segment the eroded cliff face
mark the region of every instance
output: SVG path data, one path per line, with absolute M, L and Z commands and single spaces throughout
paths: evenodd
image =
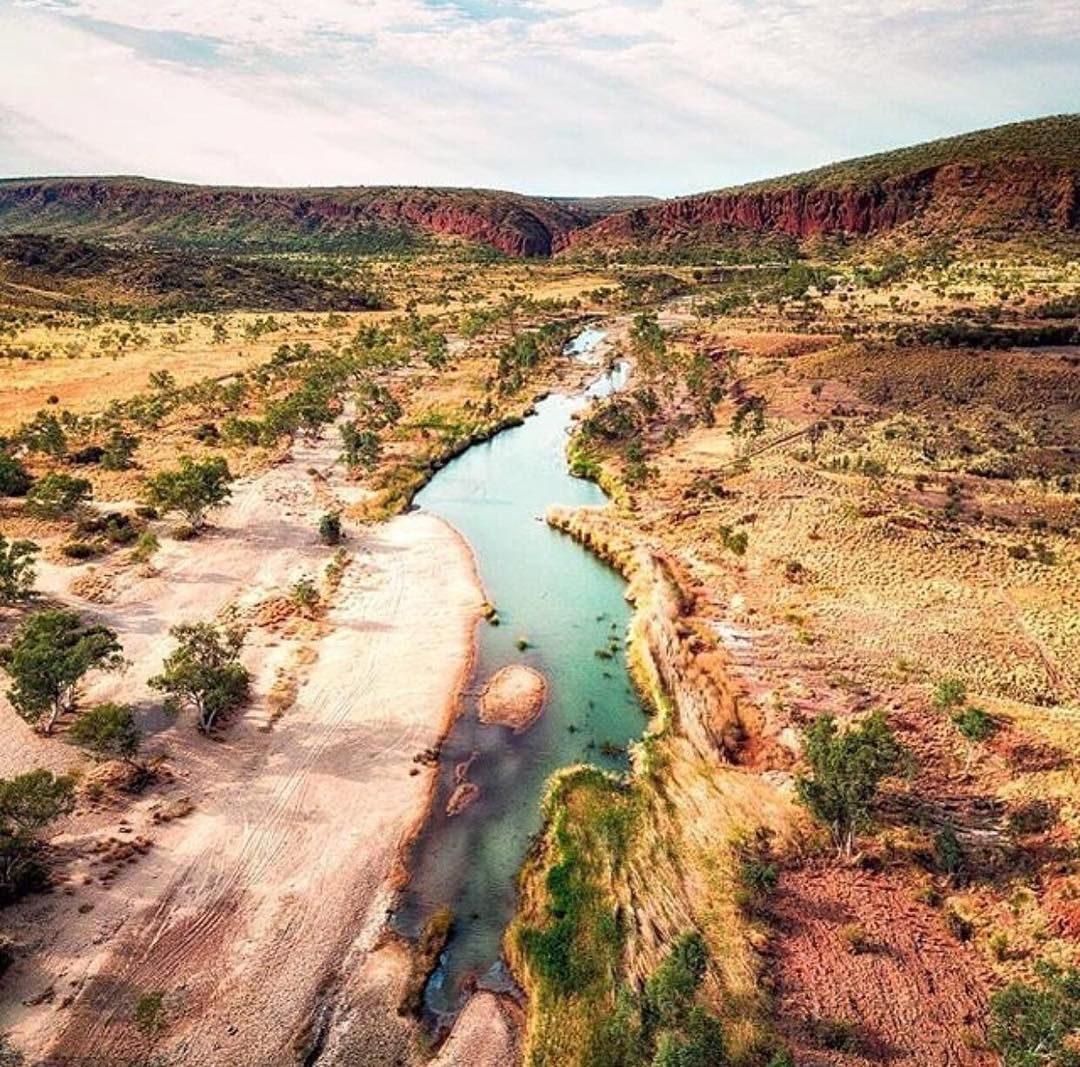
M 749 724 L 746 718 L 755 714 L 736 673 L 717 644 L 695 620 L 691 606 L 666 561 L 647 547 L 633 544 L 596 510 L 552 507 L 546 516 L 550 525 L 573 536 L 601 558 L 617 568 L 628 580 L 627 598 L 636 606 L 629 631 L 628 658 L 636 683 L 662 717 L 649 732 L 662 732 L 668 725 L 709 762 L 737 762 Z
M 920 233 L 991 235 L 1028 230 L 1067 230 L 1080 228 L 1080 174 L 1024 159 L 990 164 L 956 163 L 917 171 L 858 186 L 824 187 L 797 184 L 702 194 L 618 214 L 568 235 L 558 247 L 573 252 L 648 245 L 663 247 L 679 243 L 708 243 L 734 231 L 773 233 L 801 239 L 819 235 L 869 236 L 909 225 Z
M 512 971 L 526 995 L 523 1061 L 592 1067 L 600 1042 L 609 1041 L 611 1021 L 622 1011 L 629 1027 L 640 1008 L 625 992 L 642 989 L 668 959 L 675 944 L 691 930 L 703 938 L 708 951 L 697 1003 L 724 1023 L 734 1061 L 764 1046 L 770 1002 L 765 980 L 768 939 L 748 911 L 740 877 L 747 848 L 788 848 L 797 837 L 798 819 L 789 788 L 737 765 L 751 702 L 696 609 L 700 606 L 673 561 L 633 540 L 605 508 L 551 508 L 546 521 L 574 537 L 625 574 L 634 611 L 628 642 L 628 659 L 638 685 L 657 710 L 644 740 L 633 748 L 633 773 L 622 779 L 585 765 L 565 768 L 550 781 L 544 807 L 545 823 L 519 878 L 518 912 L 503 944 Z M 556 922 L 575 954 L 602 952 L 593 930 L 595 914 L 618 917 L 618 956 L 587 986 L 554 987 L 535 950 L 536 930 L 551 932 Z M 589 904 L 568 920 L 553 910 L 552 884 L 570 884 Z
M 60 232 L 75 236 L 239 243 L 348 238 L 359 231 L 380 227 L 401 227 L 480 242 L 512 256 L 545 256 L 567 240 L 570 231 L 583 223 L 586 217 L 568 207 L 547 200 L 494 191 L 406 188 L 279 189 L 199 187 L 121 178 L 71 178 L 0 182 L 0 232 Z

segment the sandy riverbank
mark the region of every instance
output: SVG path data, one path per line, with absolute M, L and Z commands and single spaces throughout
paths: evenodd
M 257 1067 L 303 1059 L 343 988 L 343 972 L 367 975 L 366 1000 L 394 1016 L 394 973 L 365 965 L 382 935 L 404 845 L 424 817 L 435 771 L 415 758 L 438 742 L 450 722 L 471 663 L 473 629 L 483 603 L 471 555 L 456 533 L 432 515 L 411 514 L 354 535 L 346 546 L 352 556 L 322 620 L 259 626 L 259 606 L 282 596 L 301 575 L 321 576 L 333 553 L 313 536 L 319 513 L 353 495 L 334 466 L 334 445 L 300 442 L 287 462 L 235 488 L 233 501 L 202 541 L 165 544 L 150 574 L 102 571 L 105 603 L 86 603 L 70 594 L 71 568 L 42 568 L 45 589 L 118 629 L 132 666 L 123 676 L 100 679 L 87 697 L 135 700 L 145 723 L 157 730 L 147 749 L 164 753 L 174 778 L 133 801 L 85 805 L 61 830 L 69 880 L 60 893 L 28 900 L 6 917 L 21 944 L 0 1004 L 0 1026 L 32 1062 L 77 1065 L 125 1063 L 151 1051 L 166 1062 L 219 1067 Z M 224 615 L 251 622 L 244 657 L 254 676 L 256 700 L 213 741 L 198 736 L 190 721 L 164 722 L 146 682 L 170 647 L 169 625 Z M 8 773 L 33 765 L 79 762 L 61 739 L 27 746 L 28 732 L 4 701 L 0 706 L 0 741 Z M 151 846 L 107 878 L 96 842 L 143 837 Z M 150 1038 L 134 1026 L 135 1005 L 152 992 L 163 994 L 165 1028 Z M 296 695 L 276 719 L 267 696 L 284 688 Z

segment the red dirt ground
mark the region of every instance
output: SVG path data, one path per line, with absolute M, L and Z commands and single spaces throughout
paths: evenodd
M 774 904 L 774 917 L 781 935 L 776 942 L 777 1019 L 800 1067 L 851 1067 L 880 1063 L 916 1067 L 989 1067 L 999 1061 L 982 1047 L 981 1020 L 984 1016 L 988 976 L 975 953 L 946 932 L 939 913 L 913 900 L 907 887 L 894 875 L 816 863 L 784 874 Z M 850 1051 L 830 1051 L 813 1029 L 812 1020 L 841 1020 L 853 1025 L 856 1048 Z M 854 952 L 847 931 L 857 925 L 866 944 L 862 951 Z

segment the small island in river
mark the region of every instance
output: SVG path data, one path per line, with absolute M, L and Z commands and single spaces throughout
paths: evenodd
M 482 692 L 479 703 L 479 717 L 483 723 L 509 726 L 516 732 L 523 732 L 533 724 L 542 712 L 547 692 L 547 683 L 543 675 L 532 668 L 515 663 L 501 669 L 492 676 Z

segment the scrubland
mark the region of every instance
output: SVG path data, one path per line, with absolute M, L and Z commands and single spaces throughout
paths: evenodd
M 466 547 L 433 517 L 407 513 L 413 492 L 451 455 L 527 414 L 538 393 L 580 387 L 588 370 L 563 357 L 564 342 L 586 323 L 607 330 L 606 357 L 631 361 L 628 390 L 584 411 L 568 450 L 575 470 L 609 490 L 609 508 L 548 517 L 626 574 L 636 611 L 629 646 L 635 677 L 654 714 L 625 779 L 573 767 L 553 782 L 505 950 L 524 993 L 512 1003 L 484 995 L 471 1002 L 438 1062 L 497 1063 L 518 1048 L 528 1064 L 992 1064 L 1003 1050 L 1001 989 L 1047 990 L 1047 967 L 1075 968 L 1080 926 L 1077 748 L 1080 741 L 1080 357 L 1080 265 L 1066 254 L 1036 252 L 1002 261 L 975 249 L 815 248 L 793 263 L 484 260 L 450 246 L 411 255 L 279 257 L 289 269 L 379 295 L 380 310 L 346 311 L 162 309 L 112 290 L 102 307 L 19 299 L 0 320 L 0 416 L 6 451 L 38 486 L 52 474 L 88 483 L 80 498 L 44 514 L 23 491 L 0 501 L 3 535 L 38 544 L 36 597 L 3 608 L 5 639 L 37 608 L 63 605 L 118 633 L 127 669 L 87 676 L 77 714 L 105 700 L 132 704 L 147 773 L 135 782 L 123 760 L 94 761 L 71 743 L 72 710 L 47 738 L 2 702 L 4 778 L 41 768 L 74 775 L 73 802 L 36 841 L 52 893 L 29 892 L 0 912 L 9 963 L 0 1027 L 33 1061 L 249 1064 L 279 1062 L 409 1062 L 426 1057 L 421 1028 L 394 1010 L 409 969 L 408 950 L 385 928 L 408 842 L 424 816 L 440 739 L 456 709 L 483 600 Z M 879 710 L 903 751 L 846 851 L 837 849 L 800 794 L 809 726 L 826 715 L 848 729 Z M 251 694 L 205 738 L 148 683 L 174 645 L 168 626 L 192 620 L 241 629 Z M 227 461 L 232 498 L 197 518 L 149 502 L 148 489 L 183 458 Z

